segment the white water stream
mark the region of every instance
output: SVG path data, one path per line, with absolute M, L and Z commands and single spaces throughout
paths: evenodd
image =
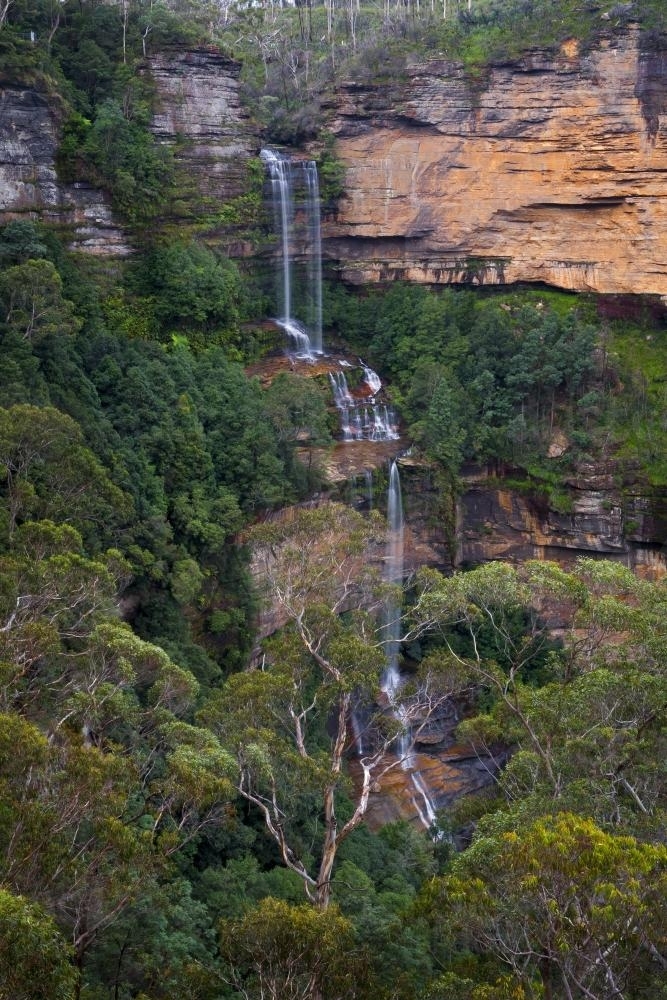
M 404 725 L 404 731 L 399 741 L 398 750 L 402 769 L 408 774 L 413 788 L 412 803 L 424 827 L 430 830 L 437 821 L 435 807 L 426 782 L 418 769 L 417 762 L 411 748 L 411 740 L 406 710 L 399 700 L 401 678 L 399 666 L 400 640 L 402 628 L 400 599 L 393 595 L 385 603 L 382 634 L 385 648 L 386 666 L 382 679 L 381 686 L 396 717 Z M 390 467 L 387 507 L 388 535 L 385 562 L 384 578 L 386 582 L 398 586 L 402 585 L 404 573 L 404 520 L 399 470 L 395 460 Z
M 398 440 L 399 436 L 397 418 L 394 409 L 387 404 L 377 401 L 376 396 L 381 391 L 382 385 L 380 378 L 376 373 L 361 362 L 364 373 L 364 381 L 373 391 L 372 396 L 356 400 L 349 389 L 346 374 L 342 371 L 330 373 L 329 377 L 335 404 L 339 412 L 340 423 L 344 441 L 385 441 Z
M 322 338 L 322 285 L 320 203 L 317 169 L 314 161 L 291 160 L 272 150 L 263 149 L 260 154 L 269 174 L 275 229 L 280 241 L 278 272 L 278 294 L 280 315 L 276 321 L 287 333 L 291 350 L 299 356 L 307 358 L 323 353 Z M 305 292 L 297 303 L 293 275 L 297 247 L 301 259 L 305 254 L 306 273 Z M 302 196 L 302 209 L 298 214 L 295 209 L 296 196 Z

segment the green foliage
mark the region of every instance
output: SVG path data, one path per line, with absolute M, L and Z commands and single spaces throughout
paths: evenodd
M 223 921 L 221 928 L 222 952 L 227 968 L 226 979 L 247 998 L 259 998 L 268 995 L 284 997 L 288 1000 L 309 1000 L 314 994 L 326 1000 L 339 1000 L 377 996 L 376 988 L 368 971 L 366 958 L 355 945 L 350 923 L 332 907 L 323 912 L 306 905 L 297 907 L 268 897 L 239 921 Z
M 663 652 L 666 643 L 661 618 L 665 589 L 660 585 L 642 584 L 620 564 L 582 559 L 570 573 L 550 563 L 528 563 L 519 571 L 495 563 L 445 580 L 432 572 L 424 574 L 423 591 L 414 611 L 423 628 L 440 630 L 445 649 L 440 655 L 477 680 L 486 691 L 486 710 L 460 724 L 459 735 L 484 752 L 503 741 L 515 751 L 499 782 L 508 803 L 520 803 L 515 812 L 531 818 L 549 808 L 549 802 L 593 818 L 599 823 L 655 837 L 664 816 L 664 787 L 648 761 L 662 758 L 664 733 L 661 721 L 665 684 Z M 563 649 L 554 649 L 540 611 L 556 602 L 567 620 L 568 631 L 562 631 Z
M 51 261 L 29 259 L 4 271 L 0 277 L 0 302 L 8 335 L 27 340 L 33 343 L 51 333 L 74 333 L 80 328 L 80 321 L 75 317 L 73 303 L 64 298 L 62 293 L 63 281 Z M 31 249 L 40 249 L 38 244 Z
M 337 158 L 334 146 L 335 141 L 331 132 L 324 135 L 324 147 L 318 158 L 318 169 L 320 193 L 321 198 L 324 203 L 330 203 L 341 197 L 344 192 L 345 169 L 341 161 Z
M 234 262 L 217 255 L 203 245 L 191 242 L 166 244 L 144 257 L 136 269 L 132 279 L 133 286 L 142 297 L 141 301 L 151 318 L 149 329 L 158 330 L 160 339 L 170 340 L 174 331 L 184 331 L 193 346 L 200 347 L 216 343 L 231 347 L 239 344 L 239 324 L 242 300 L 242 288 L 239 274 Z
M 393 285 L 390 289 L 355 299 L 337 289 L 327 297 L 328 322 L 367 352 L 391 379 L 393 393 L 416 441 L 452 476 L 456 475 L 463 457 L 498 464 L 505 462 L 539 466 L 542 475 L 547 451 L 556 423 L 569 425 L 576 412 L 577 401 L 585 396 L 594 376 L 595 328 L 588 323 L 578 303 L 567 295 L 540 296 L 535 292 L 490 294 L 482 297 L 472 292 L 446 289 L 438 294 L 418 286 Z
M 590 821 L 565 813 L 543 817 L 520 831 L 478 838 L 469 850 L 457 860 L 450 875 L 428 887 L 428 906 L 433 918 L 444 933 L 474 949 L 488 950 L 505 964 L 530 995 L 535 982 L 540 980 L 548 992 L 577 995 L 580 988 L 599 997 L 622 981 L 631 994 L 653 978 L 650 954 L 664 927 L 665 847 L 638 843 L 635 839 L 605 833 Z
M 665 437 L 663 416 L 665 401 L 665 377 L 667 373 L 667 358 L 662 331 L 654 323 L 641 324 L 617 321 L 610 324 L 605 344 L 605 359 L 609 372 L 609 390 L 603 400 L 593 399 L 589 404 L 592 408 L 588 423 L 593 425 L 593 435 L 611 432 L 618 445 L 618 452 L 622 463 L 627 462 L 631 466 L 639 465 L 649 484 L 660 487 L 667 481 L 667 467 L 664 456 Z M 623 384 L 623 393 L 616 391 L 619 384 Z
M 91 179 L 110 191 L 114 208 L 131 223 L 144 223 L 158 214 L 163 209 L 173 176 L 173 169 L 168 151 L 158 145 L 144 126 L 126 117 L 121 106 L 109 98 L 98 107 L 96 118 L 87 132 L 83 147 L 79 148 Z
M 255 529 L 253 539 L 294 624 L 267 646 L 263 669 L 226 674 L 245 665 L 256 603 L 238 533 L 264 509 L 301 499 L 316 480 L 298 462 L 301 441 L 328 442 L 326 410 L 318 385 L 288 374 L 264 391 L 238 364 L 252 345 L 242 326 L 250 296 L 233 264 L 197 242 L 158 242 L 130 268 L 98 266 L 66 254 L 52 232 L 21 219 L 0 232 L 0 394 L 0 881 L 0 995 L 18 999 L 44 996 L 216 1000 L 230 992 L 436 1000 L 517 1000 L 586 986 L 589 995 L 661 996 L 657 956 L 664 948 L 664 729 L 665 588 L 639 582 L 621 566 L 585 561 L 569 573 L 543 563 L 519 571 L 497 565 L 442 583 L 432 576 L 416 609 L 419 626 L 443 631 L 422 662 L 422 674 L 475 689 L 479 713 L 461 724 L 460 735 L 481 752 L 512 752 L 495 794 L 466 812 L 479 834 L 461 856 L 400 823 L 373 834 L 357 825 L 358 790 L 345 771 L 350 711 L 358 701 L 373 710 L 381 659 L 371 612 L 384 595 L 371 569 L 375 525 L 324 509 Z M 555 427 L 565 428 L 575 452 L 603 453 L 623 436 L 622 460 L 641 461 L 655 484 L 664 483 L 664 351 L 660 333 L 618 324 L 592 329 L 588 304 L 551 292 L 478 294 L 396 287 L 363 297 L 329 293 L 331 325 L 385 370 L 414 437 L 452 483 L 463 458 L 521 464 L 524 488 L 555 503 L 565 465 L 545 457 Z M 555 47 L 567 36 L 625 29 L 570 1 L 548 5 L 472 1 L 433 19 L 427 7 L 332 7 L 329 33 L 325 7 L 225 9 L 230 38 L 245 54 L 245 91 L 274 138 L 319 137 L 323 198 L 340 196 L 342 170 L 321 127 L 321 101 L 335 73 L 382 84 L 370 97 L 369 114 L 395 99 L 407 60 L 430 45 L 465 63 L 473 88 L 483 85 L 486 64 L 518 54 L 527 43 Z M 65 97 L 60 175 L 105 186 L 123 219 L 144 232 L 175 196 L 173 165 L 148 132 L 153 94 L 135 62 L 144 32 L 149 47 L 206 34 L 220 13 L 198 3 L 177 9 L 14 2 L 0 34 L 2 78 L 40 76 Z M 248 190 L 202 223 L 252 227 L 259 211 L 260 164 L 255 163 Z M 633 13 L 647 24 L 664 25 L 664 4 L 639 0 Z M 399 725 L 375 711 L 376 739 L 390 747 Z M 556 602 L 564 641 L 555 646 L 544 623 Z M 336 901 L 326 910 L 300 905 L 305 884 L 317 902 Z M 36 25 L 37 46 L 20 37 Z M 214 927 L 223 918 L 221 956 Z
M 129 513 L 128 499 L 109 479 L 102 465 L 83 443 L 83 437 L 77 423 L 53 407 L 36 407 L 23 404 L 0 411 L 0 483 L 6 491 L 7 532 L 10 542 L 18 522 L 33 516 L 57 518 L 68 517 L 83 527 L 87 519 L 101 517 L 110 526 L 123 520 Z
M 35 261 L 47 255 L 47 246 L 40 238 L 40 234 L 35 224 L 28 220 L 15 220 L 10 222 L 3 228 L 0 240 L 0 259 L 5 267 L 25 263 L 29 260 Z
M 299 448 L 310 445 L 329 445 L 332 441 L 328 408 L 328 393 L 312 379 L 300 377 L 291 373 L 281 373 L 274 379 L 264 395 L 264 404 L 278 441 L 279 452 L 285 463 L 285 468 L 304 491 L 311 492 L 321 484 L 320 470 L 315 463 L 305 466 L 298 457 Z
M 4 889 L 0 889 L 0 996 L 13 1000 L 51 1000 L 54 996 L 61 1000 L 72 1000 L 74 996 L 75 972 L 70 962 L 70 950 L 54 922 L 39 906 L 20 896 L 16 896 Z

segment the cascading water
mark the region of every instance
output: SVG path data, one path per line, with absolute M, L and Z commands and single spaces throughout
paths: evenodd
M 354 400 L 350 392 L 344 372 L 331 372 L 329 376 L 334 398 L 335 405 L 339 409 L 345 408 L 354 405 Z
M 379 393 L 382 387 L 382 383 L 380 377 L 360 359 L 359 360 L 360 364 L 364 372 L 364 377 L 373 397 Z
M 400 478 L 397 463 L 393 461 L 390 468 L 387 507 L 388 534 L 384 574 L 384 578 L 387 583 L 398 586 L 402 585 L 404 570 L 404 526 Z M 385 650 L 386 666 L 382 682 L 382 688 L 389 700 L 393 705 L 400 683 L 400 674 L 398 666 L 400 645 L 401 625 L 400 602 L 393 596 L 387 599 L 384 610 L 383 639 Z
M 364 373 L 364 379 L 372 394 L 357 401 L 350 391 L 344 371 L 330 373 L 329 377 L 332 388 L 335 404 L 339 412 L 343 441 L 391 441 L 399 438 L 397 417 L 392 407 L 377 401 L 376 397 L 382 388 L 382 384 L 378 375 L 361 362 Z
M 322 280 L 321 257 L 320 203 L 316 163 L 312 161 L 293 161 L 271 150 L 263 149 L 260 155 L 267 168 L 271 184 L 274 224 L 280 240 L 280 259 L 278 293 L 281 315 L 276 321 L 287 333 L 291 346 L 299 356 L 311 358 L 313 354 L 322 353 Z M 295 305 L 293 270 L 297 243 L 302 249 L 304 243 L 307 263 L 307 276 L 305 301 Z M 304 193 L 305 221 L 298 224 L 295 209 L 295 193 Z
M 385 603 L 382 636 L 385 649 L 386 665 L 382 679 L 381 686 L 397 718 L 403 725 L 404 732 L 400 739 L 398 749 L 402 769 L 409 775 L 413 789 L 412 802 L 421 822 L 427 829 L 431 829 L 437 821 L 435 808 L 410 746 L 409 723 L 405 706 L 396 700 L 401 684 L 399 665 L 401 626 L 401 602 L 396 596 L 390 596 Z M 395 585 L 402 584 L 404 573 L 404 521 L 399 468 L 394 460 L 390 468 L 387 504 L 388 533 L 384 577 L 386 582 Z
M 323 353 L 322 328 L 322 268 L 320 206 L 319 184 L 317 166 L 314 161 L 307 161 L 304 166 L 304 174 L 307 193 L 307 213 L 309 236 L 308 277 L 309 325 L 313 350 L 317 353 Z

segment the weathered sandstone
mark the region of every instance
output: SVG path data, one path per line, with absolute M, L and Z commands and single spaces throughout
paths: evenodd
M 350 84 L 340 92 L 334 123 L 338 153 L 346 167 L 346 194 L 327 230 L 326 250 L 350 283 L 382 282 L 399 278 L 421 282 L 545 282 L 568 289 L 613 293 L 667 293 L 667 53 L 642 51 L 639 31 L 631 26 L 625 34 L 611 36 L 592 52 L 580 53 L 575 42 L 566 44 L 558 55 L 532 53 L 519 63 L 492 67 L 484 83 L 472 85 L 460 68 L 441 59 L 410 67 L 398 102 L 380 111 L 363 88 Z
M 182 189 L 176 214 L 198 216 L 218 213 L 226 202 L 244 192 L 246 188 L 249 158 L 256 155 L 259 139 L 239 96 L 239 64 L 210 48 L 184 51 L 175 50 L 158 53 L 149 59 L 147 69 L 155 85 L 157 106 L 151 129 L 157 140 L 172 149 L 176 165 L 180 168 L 179 185 Z
M 108 202 L 102 193 L 85 184 L 64 184 L 59 181 L 55 167 L 62 121 L 62 110 L 58 101 L 37 84 L 31 88 L 5 84 L 0 84 L 0 224 L 26 215 L 71 227 L 73 248 L 97 255 L 123 256 L 129 252 L 127 236 L 112 215 Z
M 215 216 L 227 202 L 246 190 L 249 158 L 257 153 L 258 139 L 238 96 L 239 65 L 214 50 L 164 51 L 148 59 L 143 71 L 151 76 L 156 89 L 156 112 L 152 127 L 156 140 L 172 150 L 178 174 L 176 195 L 169 209 L 178 223 L 200 221 L 206 215 Z M 100 256 L 124 256 L 132 251 L 129 235 L 112 214 L 107 194 L 86 184 L 65 184 L 57 177 L 56 162 L 64 113 L 60 100 L 37 82 L 31 88 L 0 82 L 0 224 L 16 217 L 29 216 L 69 227 L 72 248 Z M 221 242 L 232 243 L 236 237 L 232 226 L 229 233 L 221 235 Z
M 667 554 L 664 548 L 667 513 L 664 496 L 642 493 L 639 487 L 624 487 L 599 470 L 590 469 L 564 482 L 571 507 L 567 514 L 550 509 L 546 500 L 521 494 L 503 487 L 502 483 L 479 474 L 466 476 L 466 486 L 459 501 L 456 537 L 456 565 L 467 566 L 490 560 L 501 560 L 518 563 L 528 559 L 552 560 L 566 565 L 580 556 L 597 556 L 621 561 L 646 577 L 659 578 L 667 574 Z

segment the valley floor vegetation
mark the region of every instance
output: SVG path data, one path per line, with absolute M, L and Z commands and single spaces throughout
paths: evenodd
M 570 997 L 660 997 L 665 977 L 664 723 L 666 674 L 664 584 L 640 581 L 618 564 L 584 561 L 568 572 L 548 563 L 517 569 L 494 564 L 448 578 L 427 570 L 413 583 L 405 625 L 417 691 L 444 698 L 464 691 L 471 709 L 459 735 L 482 752 L 512 755 L 493 791 L 465 801 L 444 817 L 437 839 L 400 821 L 372 834 L 363 824 L 360 791 L 345 773 L 353 742 L 349 709 L 376 705 L 382 656 L 372 611 L 387 584 L 348 573 L 378 542 L 382 526 L 342 507 L 304 513 L 304 519 L 251 528 L 261 512 L 298 501 L 320 486 L 316 467 L 298 459 L 307 439 L 321 449 L 331 441 L 332 416 L 325 385 L 289 373 L 265 388 L 244 373 L 243 361 L 258 352 L 245 278 L 214 252 L 186 241 L 159 248 L 111 276 L 66 253 L 52 230 L 17 220 L 0 231 L 2 327 L 0 438 L 1 547 L 0 556 L 0 996 L 172 1000 L 267 996 L 444 1000 Z M 415 441 L 453 491 L 463 458 L 507 468 L 527 490 L 562 492 L 545 452 L 555 426 L 573 443 L 562 463 L 605 458 L 661 487 L 665 355 L 657 326 L 602 318 L 594 301 L 548 292 L 441 292 L 398 286 L 383 295 L 327 290 L 328 326 L 383 367 Z M 260 594 L 249 570 L 246 545 L 282 553 L 267 577 L 290 611 L 286 627 L 263 650 L 263 670 L 246 670 Z M 378 747 L 391 745 L 396 726 L 381 710 L 373 723 Z M 641 471 L 635 460 L 650 439 L 657 458 Z M 346 580 L 354 586 L 341 617 L 335 595 Z M 333 546 L 321 565 L 323 537 Z

